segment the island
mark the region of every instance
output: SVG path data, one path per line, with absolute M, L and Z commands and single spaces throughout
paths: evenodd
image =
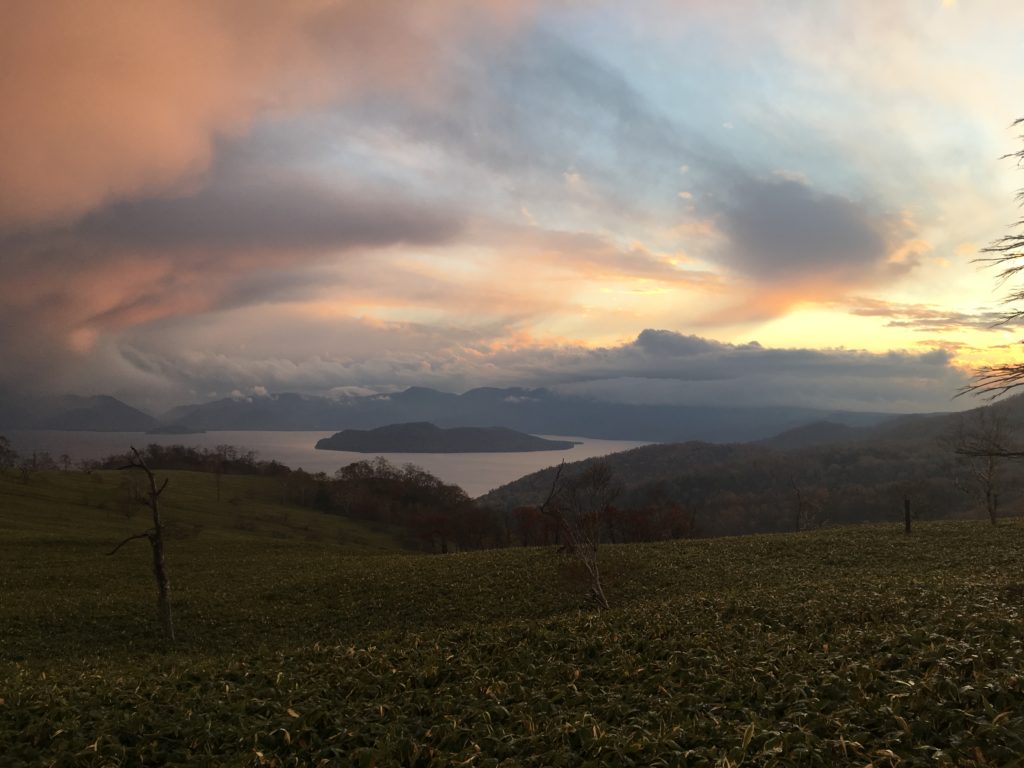
M 346 451 L 364 453 L 471 453 L 494 452 L 525 452 L 567 450 L 578 444 L 570 441 L 551 440 L 501 427 L 460 427 L 444 429 L 428 422 L 414 422 L 386 426 L 369 430 L 347 429 L 316 442 L 316 449 Z

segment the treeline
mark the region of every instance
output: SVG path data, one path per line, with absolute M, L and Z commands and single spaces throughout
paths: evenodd
M 700 443 L 647 446 L 604 458 L 620 487 L 613 503 L 601 512 L 600 537 L 610 543 L 802 530 L 828 525 L 901 520 L 908 501 L 916 518 L 935 519 L 978 515 L 985 502 L 967 462 L 939 443 L 847 443 L 795 450 L 780 450 L 752 444 L 719 445 Z M 434 552 L 565 543 L 556 515 L 542 508 L 556 470 L 551 469 L 530 475 L 474 501 L 462 490 L 413 465 L 397 466 L 380 457 L 351 464 L 332 474 L 294 470 L 278 462 L 261 460 L 255 452 L 224 445 L 211 449 L 152 444 L 141 451 L 146 463 L 155 470 L 190 470 L 225 475 L 256 475 L 276 479 L 281 502 L 357 519 L 403 532 L 410 546 Z M 1020 514 L 1024 505 L 1024 464 L 1003 461 L 988 487 L 1002 515 Z M 55 460 L 45 454 L 19 458 L 0 437 L 0 467 L 20 467 L 24 477 L 36 469 L 69 469 L 70 457 Z M 77 462 L 78 469 L 116 469 L 129 463 L 127 454 L 92 462 Z M 595 460 L 565 467 L 566 479 L 587 469 Z
M 221 475 L 251 475 L 275 479 L 280 502 L 356 519 L 402 532 L 408 544 L 421 550 L 441 553 L 489 548 L 564 544 L 564 536 L 555 515 L 543 513 L 536 503 L 502 507 L 482 505 L 470 498 L 461 487 L 445 482 L 414 464 L 397 466 L 381 457 L 352 463 L 331 474 L 293 469 L 279 462 L 262 460 L 256 452 L 222 444 L 212 449 L 173 445 L 150 444 L 140 450 L 140 456 L 152 470 L 185 470 L 216 474 L 219 500 Z M 692 513 L 656 489 L 626 505 L 609 507 L 602 515 L 602 537 L 610 542 L 646 541 L 695 535 L 697 531 Z M 61 463 L 40 452 L 20 458 L 0 436 L 0 467 L 20 467 L 26 483 L 32 472 L 57 469 L 86 471 L 115 470 L 128 466 L 132 459 L 127 452 L 96 460 L 74 462 L 65 454 Z
M 15 451 L 6 437 L 0 434 L 0 470 L 19 469 L 24 477 L 35 471 L 55 470 L 60 469 L 68 471 L 72 468 L 72 458 L 67 454 L 62 454 L 57 457 L 46 451 L 35 451 L 24 456 Z
M 515 546 L 555 545 L 564 543 L 564 536 L 556 515 L 542 511 L 539 505 L 526 505 L 505 509 L 480 504 L 469 497 L 461 487 L 446 483 L 430 473 L 412 464 L 397 466 L 381 457 L 348 464 L 329 476 L 323 473 L 310 474 L 299 470 L 290 472 L 284 482 L 289 502 L 348 517 L 404 530 L 412 542 L 421 549 L 438 553 Z M 627 507 L 609 507 L 602 515 L 603 537 L 610 542 L 646 541 L 693 535 L 696 531 L 692 516 L 679 505 L 666 498 L 649 495 L 642 503 Z
M 829 525 L 902 520 L 907 501 L 915 518 L 932 519 L 979 516 L 985 513 L 985 490 L 977 481 L 977 470 L 970 457 L 958 457 L 949 445 L 937 441 L 908 443 L 894 441 L 883 443 L 850 443 L 784 451 L 753 444 L 717 445 L 697 442 L 643 447 L 602 458 L 626 485 L 617 503 L 625 509 L 645 508 L 652 499 L 684 509 L 690 517 L 695 535 L 712 536 L 805 530 Z M 510 509 L 539 504 L 550 486 L 555 470 L 548 469 L 523 478 L 480 498 L 481 505 Z M 1000 515 L 1018 515 L 1024 512 L 1024 463 L 1002 459 L 991 478 L 990 489 L 998 498 Z
M 139 453 L 151 469 L 196 471 L 238 475 L 280 476 L 293 472 L 289 467 L 274 460 L 260 460 L 257 452 L 228 445 L 219 445 L 212 449 L 173 445 L 148 444 Z M 99 460 L 79 462 L 81 469 L 118 469 L 131 464 L 131 454 L 127 452 L 120 454 L 115 454 Z

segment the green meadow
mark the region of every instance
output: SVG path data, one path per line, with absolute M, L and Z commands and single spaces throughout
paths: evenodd
M 148 527 L 126 472 L 35 473 L 26 482 L 12 471 L 0 476 L 0 766 L 449 766 L 998 766 L 1020 764 L 1024 740 L 1024 523 L 922 522 L 906 537 L 900 524 L 831 528 L 816 532 L 602 547 L 600 555 L 611 611 L 595 613 L 586 602 L 586 582 L 572 558 L 549 547 L 441 555 L 407 553 L 394 532 L 288 505 L 277 480 L 224 475 L 218 500 L 214 475 L 172 471 L 162 510 L 170 529 L 167 552 L 178 641 L 170 646 L 159 637 L 148 543 L 136 540 L 108 557 L 117 542 Z

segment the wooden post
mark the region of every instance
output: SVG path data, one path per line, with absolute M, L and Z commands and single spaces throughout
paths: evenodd
M 911 503 L 909 497 L 904 497 L 904 512 L 905 534 L 910 535 L 911 533 Z

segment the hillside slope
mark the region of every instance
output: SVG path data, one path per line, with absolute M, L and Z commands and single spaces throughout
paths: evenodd
M 168 486 L 161 498 L 161 508 L 169 537 L 179 540 L 211 542 L 241 541 L 256 544 L 272 541 L 333 542 L 351 553 L 400 550 L 402 545 L 390 534 L 342 517 L 327 515 L 287 503 L 287 490 L 278 478 L 160 470 L 156 476 L 168 479 Z M 14 471 L 0 471 L 0 537 L 10 540 L 50 541 L 71 539 L 101 548 L 112 545 L 129 535 L 146 530 L 150 524 L 148 510 L 141 504 L 145 477 L 136 471 L 34 472 L 25 481 Z
M 973 483 L 969 468 L 954 453 L 950 445 L 931 436 L 940 427 L 928 420 L 922 437 L 915 438 L 908 426 L 899 434 L 784 450 L 756 443 L 722 445 L 697 442 L 651 445 L 566 465 L 562 475 L 570 477 L 595 461 L 606 461 L 623 489 L 617 504 L 625 509 L 675 503 L 693 515 L 699 535 L 727 535 L 784 531 L 827 524 L 893 520 L 901 518 L 905 499 L 910 499 L 914 514 L 931 519 L 965 517 L 981 514 L 983 499 Z M 540 505 L 550 491 L 557 469 L 553 467 L 526 476 L 494 490 L 477 499 L 483 506 L 511 512 L 519 507 Z M 1001 462 L 995 484 L 1003 515 L 1024 513 L 1024 466 L 1019 462 Z M 942 421 L 941 430 L 949 428 L 949 422 Z
M 549 549 L 508 550 L 451 556 L 353 555 L 328 542 L 193 538 L 176 542 L 169 553 L 181 643 L 166 649 L 153 635 L 151 578 L 142 548 L 111 559 L 96 553 L 92 537 L 69 522 L 57 537 L 41 525 L 32 536 L 0 537 L 0 742 L 12 764 L 285 765 L 289 764 L 390 765 L 680 765 L 1010 765 L 1024 750 L 1024 635 L 1019 564 L 1024 560 L 1024 525 L 923 524 L 908 538 L 895 526 L 865 526 L 804 534 L 605 547 L 601 555 L 612 610 L 598 616 L 588 611 L 573 561 Z
M 103 395 L 93 396 L 83 396 L 69 395 L 57 397 L 12 397 L 0 392 L 0 427 L 7 429 L 43 429 L 85 431 L 146 431 L 158 425 L 158 419 L 113 397 Z

